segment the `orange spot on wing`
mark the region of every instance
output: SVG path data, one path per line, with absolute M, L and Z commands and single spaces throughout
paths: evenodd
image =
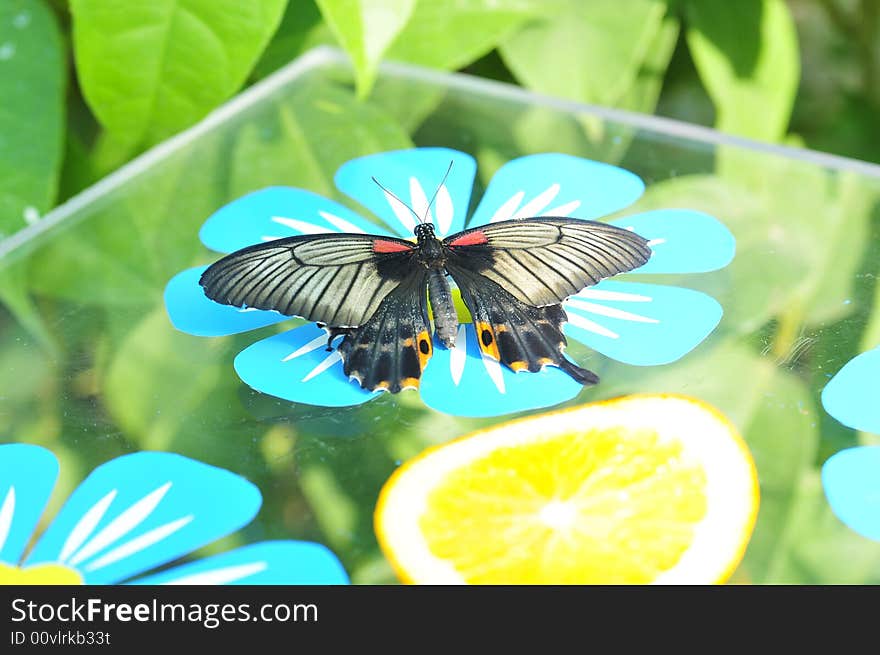
M 421 370 L 425 370 L 424 369 L 432 355 L 432 346 L 430 333 L 426 331 L 421 331 L 416 338 L 417 346 L 417 353 Z
M 500 361 L 500 355 L 494 332 L 491 325 L 485 322 L 477 322 L 476 326 L 478 342 L 482 351 L 495 359 Z

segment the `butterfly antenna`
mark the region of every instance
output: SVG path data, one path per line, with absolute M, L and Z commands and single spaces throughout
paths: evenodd
M 451 160 L 446 172 L 443 177 L 426 208 L 424 217 L 419 221 L 426 224 L 427 220 L 428 214 L 430 211 L 430 209 L 434 202 L 440 190 L 443 186 L 450 173 L 454 163 L 454 160 Z
M 416 211 L 406 203 L 399 198 L 399 197 L 384 186 L 374 177 L 371 177 L 372 181 L 378 185 L 386 194 L 392 197 L 409 210 L 420 224 L 422 221 Z

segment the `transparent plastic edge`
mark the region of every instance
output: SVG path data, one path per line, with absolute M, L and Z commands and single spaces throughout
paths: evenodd
M 761 142 L 720 132 L 714 129 L 667 118 L 566 100 L 540 94 L 512 85 L 465 74 L 441 72 L 409 64 L 389 61 L 381 63 L 380 72 L 486 95 L 513 100 L 517 102 L 539 104 L 567 112 L 588 113 L 603 119 L 673 137 L 716 145 L 729 145 L 809 162 L 831 169 L 854 172 L 880 180 L 880 165 L 803 148 Z M 35 223 L 28 225 L 0 242 L 0 259 L 61 222 L 79 210 L 180 149 L 241 111 L 263 99 L 306 72 L 323 65 L 348 62 L 348 57 L 340 50 L 331 46 L 321 46 L 311 50 L 234 97 L 210 113 L 198 123 L 150 149 L 49 212 Z
M 860 160 L 799 147 L 768 143 L 721 132 L 713 128 L 689 123 L 666 117 L 657 116 L 563 99 L 534 92 L 506 83 L 461 73 L 446 73 L 399 62 L 384 62 L 380 67 L 380 72 L 385 72 L 433 83 L 443 83 L 454 88 L 518 101 L 524 103 L 540 104 L 567 112 L 588 113 L 607 120 L 669 136 L 716 145 L 729 145 L 810 162 L 828 168 L 857 172 L 880 180 L 880 165 Z

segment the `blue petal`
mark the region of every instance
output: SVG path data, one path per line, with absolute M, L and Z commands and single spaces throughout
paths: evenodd
M 175 559 L 240 528 L 252 519 L 260 507 L 261 497 L 256 487 L 240 476 L 175 454 L 155 452 L 142 452 L 116 458 L 96 468 L 74 492 L 28 558 L 27 563 L 60 562 L 79 571 L 87 584 L 113 584 Z
M 327 333 L 312 323 L 262 340 L 248 347 L 235 358 L 234 365 L 239 377 L 253 389 L 286 400 L 313 405 L 334 407 L 356 405 L 372 399 L 376 394 L 364 390 L 343 373 L 341 359 L 338 351 L 326 352 Z
M 162 573 L 137 580 L 133 584 L 149 585 L 156 584 L 236 584 L 259 585 L 327 585 L 348 584 L 348 577 L 340 562 L 330 550 L 319 544 L 307 542 L 277 541 L 254 544 L 171 569 Z
M 625 208 L 641 196 L 644 190 L 644 183 L 633 173 L 611 165 L 563 154 L 550 153 L 527 156 L 510 161 L 494 175 L 469 225 L 474 226 L 501 220 L 539 216 L 569 216 L 587 219 L 594 219 Z
M 726 226 L 710 215 L 695 211 L 680 209 L 664 209 L 634 215 L 613 221 L 614 225 L 630 229 L 649 240 L 653 253 L 648 263 L 638 269 L 638 273 L 693 273 L 713 271 L 727 266 L 735 255 L 735 238 Z
M 342 205 L 317 194 L 300 189 L 284 187 L 270 187 L 244 196 L 224 206 L 207 219 L 199 233 L 200 239 L 209 248 L 222 253 L 227 253 L 268 240 L 304 234 L 331 232 L 355 232 L 388 235 L 387 231 L 373 223 L 367 221 Z
M 565 306 L 569 319 L 564 330 L 568 336 L 613 359 L 632 365 L 659 365 L 675 361 L 693 349 L 709 335 L 721 319 L 722 309 L 718 302 L 706 294 L 679 287 L 605 280 L 566 301 Z
M 880 346 L 870 351 L 860 354 L 847 363 L 828 383 L 821 394 L 822 402 L 827 412 L 844 425 L 858 430 L 880 434 L 880 405 L 877 391 L 880 386 Z
M 240 333 L 270 325 L 289 319 L 278 312 L 239 308 L 214 302 L 207 297 L 199 283 L 200 276 L 207 267 L 198 267 L 183 271 L 171 279 L 167 285 L 164 294 L 166 310 L 174 327 L 183 332 L 198 336 L 222 336 Z
M 17 565 L 26 546 L 31 538 L 52 491 L 58 475 L 58 461 L 51 452 L 38 446 L 23 444 L 0 444 L 0 562 Z
M 424 216 L 428 203 L 440 184 L 452 161 L 452 167 L 441 191 L 437 195 L 432 205 L 430 214 L 440 237 L 462 230 L 465 224 L 477 164 L 470 155 L 446 148 L 418 148 L 374 154 L 349 161 L 336 172 L 335 183 L 339 189 L 369 209 L 405 238 L 412 236 L 416 220 L 410 211 L 392 199 L 388 198 L 372 178 L 377 180 L 401 200 L 411 206 L 420 216 Z
M 548 367 L 537 373 L 515 372 L 494 360 L 482 356 L 472 324 L 461 325 L 456 348 L 450 350 L 436 342 L 432 358 L 425 369 L 421 384 L 422 400 L 432 408 L 453 415 L 476 417 L 496 416 L 554 405 L 572 399 L 583 388 L 568 375 L 556 367 Z
M 823 466 L 822 471 L 823 486 L 831 508 L 841 521 L 853 530 L 866 537 L 880 541 L 880 446 L 867 446 L 842 450 L 828 459 Z

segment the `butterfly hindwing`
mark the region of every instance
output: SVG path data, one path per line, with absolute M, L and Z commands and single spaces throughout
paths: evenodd
M 528 219 L 515 219 L 481 226 L 450 236 L 444 241 L 447 251 L 447 263 L 457 269 L 479 274 L 506 290 L 522 303 L 536 307 L 561 303 L 566 298 L 608 277 L 637 268 L 648 261 L 651 251 L 646 240 L 634 232 L 604 223 L 571 218 L 541 217 Z
M 237 251 L 217 261 L 205 271 L 199 281 L 207 296 L 218 302 L 235 306 L 277 311 L 288 316 L 298 316 L 334 327 L 357 327 L 369 319 L 386 296 L 413 271 L 414 245 L 401 239 L 359 234 L 318 234 L 291 237 L 254 245 Z
M 339 346 L 345 374 L 358 380 L 363 388 L 370 390 L 384 389 L 394 393 L 406 388 L 418 387 L 423 370 L 432 354 L 432 343 L 429 326 L 426 289 L 427 281 L 427 269 L 421 268 L 416 270 L 387 295 L 373 315 L 358 329 L 350 330 Z
M 567 317 L 560 304 L 537 307 L 523 303 L 493 281 L 469 270 L 452 265 L 447 268 L 460 288 L 463 300 L 472 315 L 479 345 L 482 351 L 516 371 L 527 370 L 535 373 L 547 365 L 560 367 L 583 385 L 596 384 L 599 378 L 593 373 L 574 364 L 564 356 L 563 351 L 567 343 L 561 328 Z

